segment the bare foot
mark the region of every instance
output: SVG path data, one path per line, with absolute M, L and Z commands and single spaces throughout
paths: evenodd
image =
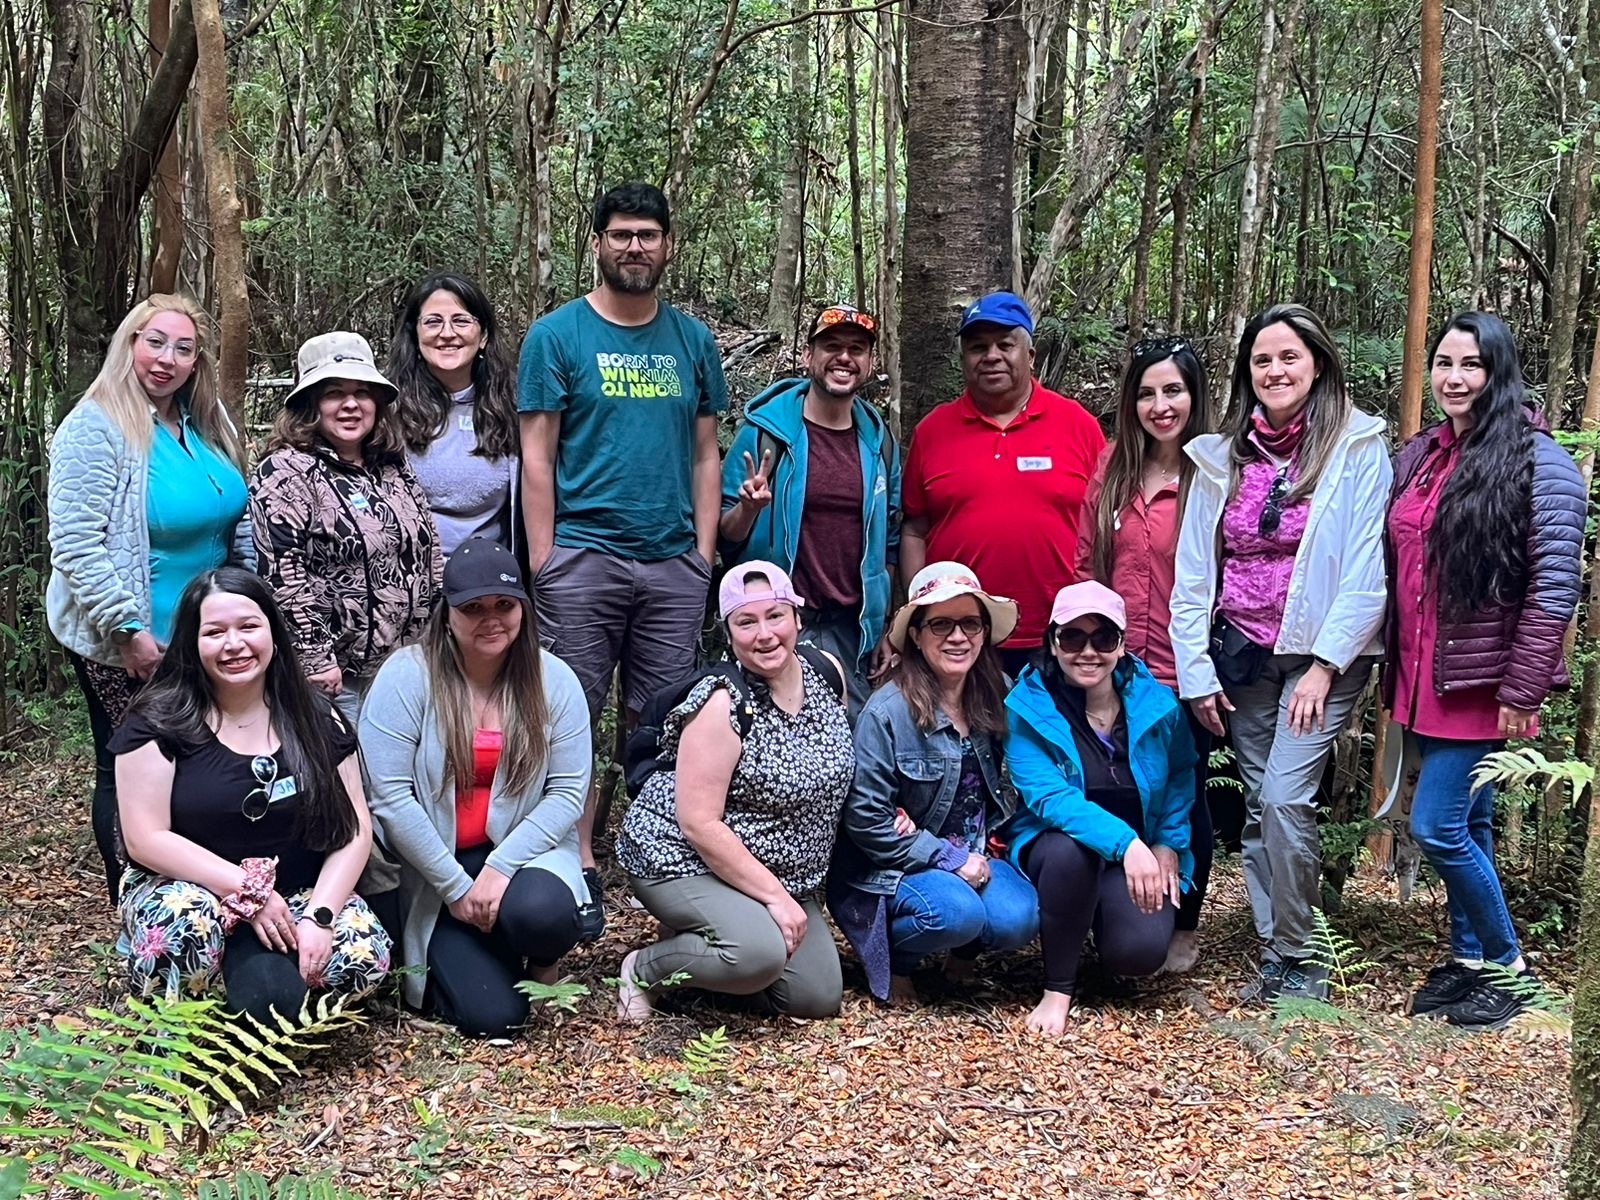
M 530 976 L 532 980 L 545 985 L 554 985 L 561 979 L 560 965 L 559 961 L 543 968 L 530 964 Z
M 1166 959 L 1162 969 L 1167 973 L 1178 974 L 1187 972 L 1195 966 L 1198 960 L 1197 935 L 1195 931 L 1175 931 L 1170 941 Z
M 887 1000 L 887 1004 L 892 1007 L 907 1007 L 917 1005 L 920 999 L 911 978 L 907 976 L 891 975 Z
M 639 987 L 634 977 L 636 961 L 640 951 L 636 949 L 627 954 L 621 964 L 617 1011 L 619 1020 L 636 1025 L 648 1021 L 653 1013 L 653 1006 L 647 992 Z
M 1026 1019 L 1026 1028 L 1052 1036 L 1064 1035 L 1074 997 L 1063 993 L 1046 991 L 1039 1003 Z
M 959 957 L 952 954 L 946 957 L 943 969 L 944 978 L 949 982 L 955 984 L 962 984 L 970 982 L 975 977 L 976 965 L 976 959 Z

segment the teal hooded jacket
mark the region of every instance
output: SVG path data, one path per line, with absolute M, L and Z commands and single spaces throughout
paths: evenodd
M 773 501 L 758 515 L 744 543 L 720 543 L 726 566 L 763 559 L 792 572 L 801 535 L 807 476 L 808 439 L 803 418 L 803 403 L 811 382 L 805 378 L 780 380 L 752 399 L 723 463 L 721 510 L 733 508 L 745 475 L 744 453 L 759 463 L 761 436 L 764 431 L 777 448 L 768 474 Z M 881 415 L 858 396 L 852 403 L 863 475 L 863 555 L 861 565 L 862 605 L 858 662 L 870 655 L 884 629 L 889 601 L 889 565 L 898 558 L 901 480 L 901 453 Z
M 1183 887 L 1187 891 L 1193 871 L 1190 813 L 1195 800 L 1197 755 L 1191 731 L 1174 692 L 1154 678 L 1141 661 L 1129 654 L 1116 670 L 1115 679 L 1127 719 L 1130 766 L 1143 804 L 1144 828 L 1137 831 L 1086 796 L 1082 763 L 1070 724 L 1057 707 L 1037 666 L 1026 666 L 1006 699 L 1008 726 L 1005 750 L 1012 780 L 1023 802 L 1005 830 L 1012 862 L 1020 864 L 1021 850 L 1036 837 L 1050 828 L 1062 831 L 1110 862 L 1119 862 L 1137 836 L 1149 847 L 1164 845 L 1177 852 Z

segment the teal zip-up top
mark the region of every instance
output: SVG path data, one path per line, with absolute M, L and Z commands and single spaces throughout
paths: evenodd
M 734 507 L 745 475 L 744 452 L 759 462 L 758 444 L 763 430 L 780 445 L 768 475 L 773 501 L 758 515 L 746 540 L 741 544 L 721 543 L 724 563 L 729 566 L 760 558 L 792 572 L 799 543 L 806 490 L 808 439 L 803 418 L 803 403 L 811 382 L 805 378 L 782 380 L 769 387 L 747 405 L 744 419 L 725 458 L 722 477 L 722 512 Z M 885 628 L 890 590 L 889 564 L 898 554 L 901 481 L 901 454 L 880 414 L 858 396 L 853 402 L 854 425 L 857 432 L 863 476 L 863 557 L 861 565 L 862 604 L 858 661 L 868 658 Z
M 1114 673 L 1128 725 L 1129 760 L 1142 803 L 1145 828 L 1137 831 L 1085 796 L 1083 768 L 1072 729 L 1055 704 L 1036 665 L 1026 666 L 1007 698 L 1008 728 L 1005 757 L 1023 804 L 1006 828 L 1012 862 L 1020 865 L 1020 853 L 1029 842 L 1048 829 L 1060 830 L 1109 861 L 1118 862 L 1137 835 L 1150 847 L 1165 845 L 1178 853 L 1183 889 L 1187 892 L 1192 874 L 1190 811 L 1195 801 L 1197 756 L 1191 732 L 1173 691 L 1154 678 L 1140 660 L 1128 654 Z

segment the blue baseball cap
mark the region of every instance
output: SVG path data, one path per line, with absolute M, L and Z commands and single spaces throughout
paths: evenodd
M 962 315 L 958 335 L 976 323 L 989 323 L 1012 328 L 1022 328 L 1031 336 L 1034 330 L 1033 316 L 1026 302 L 1020 296 L 1008 291 L 994 291 L 967 305 Z

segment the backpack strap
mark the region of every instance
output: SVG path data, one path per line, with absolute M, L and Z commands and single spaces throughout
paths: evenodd
M 811 665 L 828 683 L 837 698 L 842 702 L 846 699 L 847 686 L 842 668 L 823 651 L 811 643 L 798 643 L 795 650 L 803 660 Z
M 740 667 L 733 660 L 723 660 L 710 665 L 701 679 L 715 677 L 725 680 L 729 686 L 731 701 L 741 740 L 748 736 L 753 723 L 754 713 L 747 682 Z

